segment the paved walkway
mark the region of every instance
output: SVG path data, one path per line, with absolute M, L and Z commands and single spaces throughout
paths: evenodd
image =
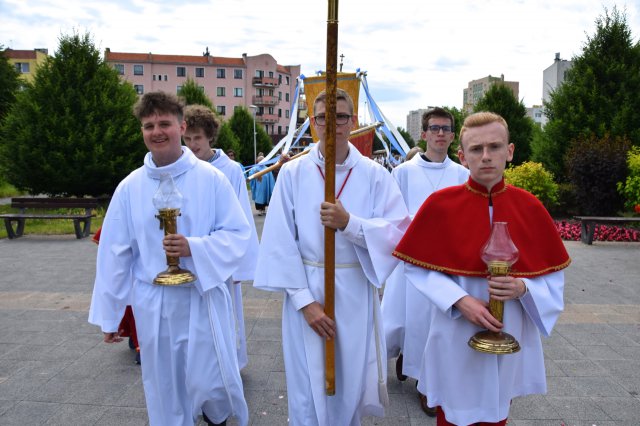
M 96 246 L 87 239 L 78 240 L 73 236 L 51 237 L 28 235 L 15 240 L 0 239 L 0 425 L 144 425 L 148 423 L 140 376 L 140 367 L 133 363 L 133 353 L 125 344 L 103 345 L 100 331 L 86 322 L 95 270 Z M 574 263 L 566 272 L 565 311 L 551 338 L 544 342 L 549 391 L 547 395 L 519 398 L 513 402 L 509 426 L 587 426 L 640 425 L 640 245 L 636 243 L 595 243 L 590 246 L 568 241 L 567 246 Z M 242 372 L 252 425 L 287 425 L 287 402 L 280 334 L 281 298 L 276 294 L 254 290 L 249 284 L 243 284 L 249 357 L 249 364 Z M 393 360 L 389 365 L 389 387 L 391 406 L 385 419 L 365 419 L 364 425 L 436 425 L 420 411 L 412 380 L 399 383 L 392 372 Z M 256 216 L 260 228 L 264 218 Z

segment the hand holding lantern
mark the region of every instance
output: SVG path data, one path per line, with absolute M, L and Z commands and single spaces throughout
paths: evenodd
M 170 174 L 164 174 L 161 178 L 159 187 L 153 198 L 154 207 L 158 210 L 158 215 L 156 215 L 160 223 L 160 229 L 164 230 L 164 235 L 173 234 L 177 234 L 177 218 L 180 214 L 180 210 L 183 198 L 176 186 Z M 180 268 L 179 263 L 179 257 L 166 256 L 168 269 L 158 274 L 154 280 L 154 284 L 163 285 L 179 285 L 189 283 L 196 280 L 195 275 L 188 270 Z
M 511 239 L 508 230 L 506 222 L 493 222 L 490 238 L 482 249 L 481 256 L 482 260 L 487 264 L 490 276 L 507 276 L 512 265 L 518 260 L 519 254 L 518 250 Z M 485 330 L 477 333 L 469 340 L 468 344 L 477 351 L 495 354 L 508 354 L 520 351 L 520 346 L 516 339 L 508 333 Z M 491 298 L 489 301 L 489 309 L 491 313 L 498 321 L 503 322 L 504 302 Z

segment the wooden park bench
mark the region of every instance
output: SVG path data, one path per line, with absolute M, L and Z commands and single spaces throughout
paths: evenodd
M 592 216 L 574 216 L 575 219 L 581 222 L 581 242 L 586 244 L 591 245 L 593 241 L 596 224 L 617 224 L 640 223 L 640 217 L 614 217 Z
M 92 210 L 98 207 L 100 201 L 96 198 L 59 198 L 23 197 L 11 199 L 11 207 L 21 211 L 18 213 L 9 213 L 0 215 L 4 220 L 7 233 L 9 239 L 17 238 L 23 235 L 25 222 L 26 219 L 60 219 L 73 220 L 76 237 L 80 239 L 90 235 L 91 218 L 96 216 Z M 38 212 L 32 213 L 27 212 L 28 209 L 37 209 L 42 210 L 53 209 L 57 210 L 64 209 L 81 209 L 85 209 L 84 213 L 42 213 Z

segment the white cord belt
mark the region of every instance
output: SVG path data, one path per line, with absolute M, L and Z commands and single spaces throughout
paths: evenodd
M 333 266 L 338 269 L 351 268 L 361 268 L 361 263 L 340 264 L 337 263 Z M 304 259 L 302 259 L 303 264 L 316 267 L 323 268 L 325 267 L 325 264 L 321 262 L 315 262 L 310 260 Z

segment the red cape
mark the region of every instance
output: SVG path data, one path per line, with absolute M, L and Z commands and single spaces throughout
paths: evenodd
M 486 188 L 470 178 L 466 184 L 446 188 L 431 195 L 423 204 L 393 254 L 401 260 L 429 269 L 454 275 L 471 276 L 488 276 L 487 266 L 480 257 L 481 250 L 490 236 L 489 199 L 493 201 L 493 222 L 507 222 L 510 235 L 520 254 L 518 261 L 513 265 L 510 274 L 517 277 L 534 277 L 567 268 L 571 261 L 552 219 L 542 204 L 529 192 L 502 182 L 495 185 L 489 195 Z

